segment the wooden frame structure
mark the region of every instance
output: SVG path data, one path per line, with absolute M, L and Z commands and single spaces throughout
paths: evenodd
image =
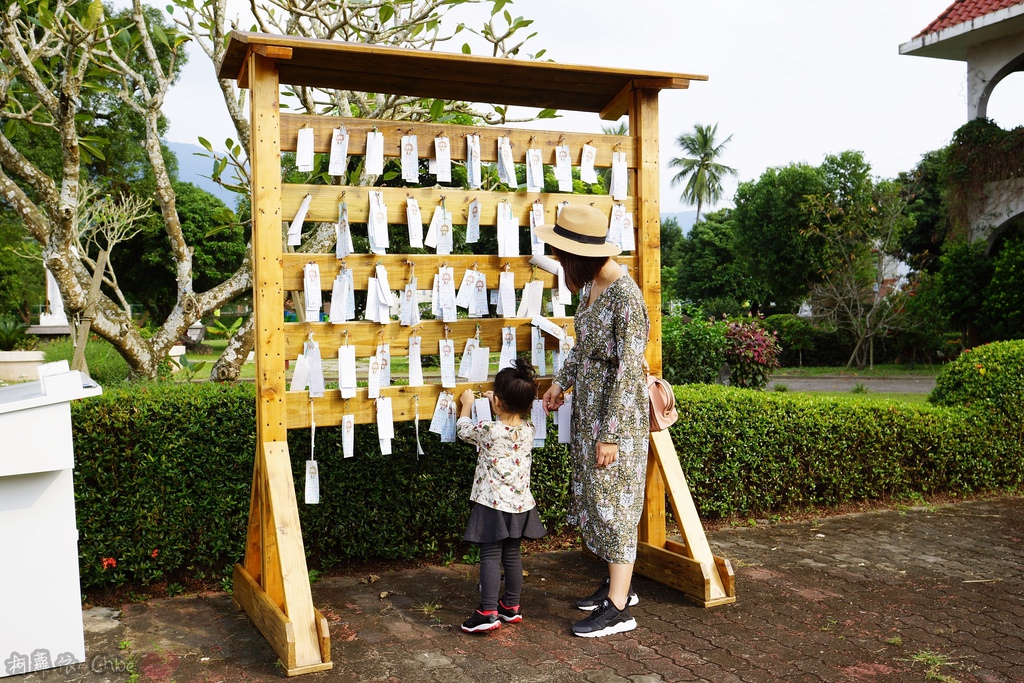
M 375 125 L 387 135 L 410 134 L 429 140 L 444 133 L 451 141 L 452 160 L 466 159 L 466 134 L 480 135 L 483 162 L 495 162 L 497 137 L 509 137 L 517 164 L 523 162 L 529 145 L 551 151 L 560 143 L 579 151 L 585 142 L 597 146 L 596 167 L 610 167 L 612 151 L 626 152 L 630 193 L 623 204 L 634 216 L 636 251 L 620 259 L 640 285 L 650 312 L 651 334 L 646 358 L 654 372 L 662 370 L 658 134 L 658 94 L 661 89 L 682 88 L 707 76 L 598 68 L 476 57 L 234 31 L 219 74 L 250 90 L 254 288 L 254 314 L 256 318 L 257 444 L 245 557 L 234 573 L 234 600 L 247 612 L 279 656 L 289 676 L 331 668 L 328 624 L 312 603 L 286 435 L 287 429 L 309 427 L 313 418 L 307 393 L 286 391 L 285 360 L 297 358 L 310 331 L 315 333 L 325 356 L 335 353 L 342 342 L 355 345 L 357 356 L 370 356 L 381 339 L 389 342 L 392 356 L 408 353 L 408 328 L 365 321 L 344 323 L 284 323 L 284 292 L 302 289 L 303 266 L 312 260 L 319 266 L 322 282 L 332 283 L 340 268 L 336 255 L 284 253 L 283 227 L 308 193 L 311 199 L 306 221 L 334 223 L 338 218 L 338 201 L 344 197 L 352 224 L 367 221 L 369 189 L 384 191 L 390 224 L 405 223 L 404 202 L 414 196 L 422 207 L 435 206 L 442 196 L 456 217 L 481 196 L 481 226 L 495 226 L 498 201 L 508 201 L 522 222 L 537 200 L 544 204 L 546 222 L 554 219 L 557 204 L 575 195 L 430 188 L 379 188 L 282 184 L 281 153 L 295 150 L 299 128 L 313 127 L 316 153 L 327 153 L 332 129 L 343 121 L 350 138 L 349 154 L 364 154 L 366 133 Z M 637 572 L 672 586 L 699 604 L 710 606 L 736 601 L 730 562 L 712 555 L 667 432 L 652 434 Z M 628 114 L 630 134 L 622 136 L 408 122 L 400 123 L 281 113 L 281 86 L 304 86 L 592 112 L 612 121 Z M 555 286 L 555 276 L 530 267 L 529 256 L 392 254 L 348 257 L 356 284 L 364 290 L 372 269 L 383 264 L 393 282 L 408 274 L 411 258 L 419 272 L 434 272 L 443 264 L 454 268 L 456 280 L 467 267 L 493 274 L 511 269 L 519 289 L 531 278 L 544 278 L 546 287 Z M 374 407 L 365 388 L 344 402 L 336 390 L 313 401 L 316 425 L 338 425 L 344 410 L 359 423 L 374 422 Z M 530 320 L 506 317 L 459 320 L 446 326 L 455 339 L 469 338 L 477 328 L 482 339 L 499 340 L 504 326 L 516 326 L 519 348 L 529 348 Z M 381 395 L 392 397 L 394 420 L 413 420 L 421 405 L 431 407 L 442 389 L 429 386 L 381 388 Z M 440 319 L 419 325 L 423 346 L 436 345 L 445 333 Z M 665 504 L 667 491 L 684 542 L 666 539 Z M 613 198 L 587 194 L 585 201 L 610 212 Z M 390 137 L 385 154 L 397 157 L 397 137 Z M 552 318 L 554 323 L 571 327 L 572 318 Z M 453 394 L 482 386 L 461 384 Z

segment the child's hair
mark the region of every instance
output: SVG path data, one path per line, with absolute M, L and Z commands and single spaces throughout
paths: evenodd
M 533 367 L 526 360 L 517 357 L 511 366 L 501 369 L 496 375 L 493 386 L 494 395 L 512 412 L 521 415 L 527 415 L 531 410 L 536 395 L 535 372 Z

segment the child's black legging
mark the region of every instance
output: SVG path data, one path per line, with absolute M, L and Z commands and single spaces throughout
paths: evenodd
M 509 607 L 519 605 L 523 582 L 522 563 L 520 553 L 521 538 L 509 538 L 502 541 L 480 544 L 480 582 L 481 596 L 479 609 L 484 612 L 497 610 L 501 578 L 501 566 L 504 566 L 505 584 L 503 603 Z

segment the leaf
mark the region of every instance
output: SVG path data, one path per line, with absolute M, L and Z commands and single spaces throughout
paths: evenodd
M 152 34 L 158 42 L 165 46 L 169 48 L 170 44 L 166 34 L 162 27 L 155 23 L 150 29 Z
M 387 23 L 395 14 L 395 10 L 393 6 L 389 4 L 385 4 L 380 7 L 378 14 L 381 23 Z
M 462 53 L 467 55 L 471 54 L 471 49 L 468 43 L 464 43 L 462 47 Z
M 198 139 L 199 144 L 203 147 L 208 151 L 212 152 L 212 146 L 210 142 L 204 138 L 200 136 Z
M 547 119 L 558 118 L 562 116 L 558 113 L 556 109 L 546 108 L 537 113 L 537 119 Z
M 430 115 L 431 119 L 436 121 L 443 115 L 444 111 L 445 102 L 440 99 L 434 99 L 430 107 Z

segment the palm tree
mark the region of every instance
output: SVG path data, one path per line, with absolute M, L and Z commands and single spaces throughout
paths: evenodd
M 720 143 L 716 143 L 717 124 L 705 126 L 695 124 L 693 133 L 680 135 L 676 142 L 688 156 L 672 159 L 669 163 L 670 167 L 680 169 L 672 179 L 672 184 L 685 183 L 681 196 L 682 200 L 697 207 L 697 216 L 695 222 L 699 221 L 702 208 L 705 204 L 712 204 L 720 200 L 723 190 L 722 181 L 725 176 L 733 176 L 737 174 L 736 169 L 717 162 L 723 153 L 725 147 L 731 139 L 731 135 Z

